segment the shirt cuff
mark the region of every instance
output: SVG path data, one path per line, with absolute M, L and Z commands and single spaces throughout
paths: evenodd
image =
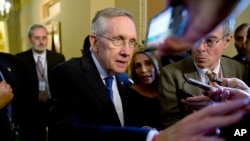
M 155 135 L 159 134 L 159 131 L 155 130 L 150 130 L 147 136 L 146 141 L 155 141 L 153 140 L 155 136 Z

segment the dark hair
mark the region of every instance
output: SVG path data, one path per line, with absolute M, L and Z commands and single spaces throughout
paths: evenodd
M 250 38 L 250 26 L 248 29 L 247 36 L 247 40 L 249 40 Z
M 234 39 L 236 36 L 235 35 L 239 32 L 245 28 L 246 28 L 250 27 L 250 24 L 248 23 L 243 23 L 239 25 L 235 30 L 234 35 Z
M 91 35 L 87 35 L 84 40 L 82 50 L 82 54 L 86 53 L 86 51 L 88 51 L 91 45 L 90 46 L 89 36 Z

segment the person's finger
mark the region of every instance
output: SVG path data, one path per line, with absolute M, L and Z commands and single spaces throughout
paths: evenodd
M 205 118 L 209 116 L 214 116 L 218 115 L 220 116 L 228 114 L 244 108 L 249 105 L 250 105 L 250 99 L 248 98 L 244 99 L 228 101 L 224 102 L 215 104 L 205 107 L 202 111 L 195 113 L 198 120 L 199 117 L 200 119 Z
M 236 123 L 240 121 L 244 116 L 245 115 L 245 111 L 243 110 L 242 110 L 226 115 L 219 116 L 215 116 L 207 117 L 199 121 L 197 121 L 196 127 L 193 128 L 200 128 L 197 130 L 204 131 L 205 134 L 207 131 L 211 131 L 213 129 L 225 127 Z M 202 126 L 205 125 L 207 126 Z
M 221 81 L 220 85 L 223 86 L 227 87 L 229 82 L 229 80 L 224 78 L 222 78 L 222 83 Z
M 200 140 L 205 141 L 224 141 L 226 140 L 217 136 L 200 136 L 196 138 L 195 136 L 192 140 L 193 140 L 202 141 Z
M 186 101 L 191 102 L 201 102 L 210 100 L 209 97 L 208 97 L 204 95 L 198 95 L 200 96 L 195 96 L 186 98 Z
M 178 39 L 171 37 L 170 37 L 166 39 L 163 44 L 159 45 L 159 46 L 155 53 L 157 56 L 174 55 L 176 55 L 189 50 L 192 48 L 192 44 L 185 41 L 180 40 L 182 39 Z
M 211 88 L 208 92 L 207 90 L 207 95 L 213 100 L 217 102 L 224 101 L 226 101 L 230 94 L 229 90 L 226 90 L 225 87 L 221 87 L 221 86 L 215 83 L 213 88 Z
M 230 94 L 231 93 L 227 90 L 224 91 L 220 94 L 218 96 L 218 101 L 226 101 L 228 98 Z

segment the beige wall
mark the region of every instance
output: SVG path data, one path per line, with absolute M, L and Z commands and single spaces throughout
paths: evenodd
M 61 41 L 62 53 L 65 55 L 66 59 L 71 59 L 69 58 L 80 56 L 81 54 L 80 49 L 82 48 L 84 39 L 90 32 L 91 26 L 91 20 L 95 14 L 97 10 L 109 7 L 118 7 L 123 8 L 127 10 L 132 11 L 133 14 L 137 12 L 138 4 L 135 4 L 136 1 L 132 0 L 125 0 L 127 1 L 119 0 L 64 0 L 60 0 L 61 10 L 60 14 L 57 15 L 50 20 L 61 21 Z M 13 50 L 12 53 L 14 54 L 19 51 L 26 50 L 30 48 L 27 37 L 27 29 L 29 25 L 36 23 L 48 24 L 48 20 L 42 20 L 40 16 L 40 10 L 41 4 L 48 0 L 32 0 L 31 2 L 23 4 L 22 9 L 20 13 L 20 18 L 21 46 L 21 50 Z M 138 12 L 136 16 L 138 20 Z M 134 3 L 131 5 L 128 3 Z
M 104 8 L 111 7 L 116 7 L 125 9 L 129 11 L 134 15 L 134 19 L 138 33 L 138 40 L 142 40 L 145 38 L 145 34 L 147 25 L 149 19 L 165 8 L 165 0 L 59 0 L 61 5 L 61 12 L 50 20 L 61 21 L 61 42 L 62 52 L 67 59 L 80 56 L 81 54 L 80 50 L 83 45 L 83 41 L 86 35 L 90 34 L 91 21 L 96 11 Z M 13 42 L 10 43 L 10 52 L 14 54 L 21 51 L 31 48 L 27 40 L 27 29 L 29 25 L 36 23 L 48 24 L 48 20 L 42 20 L 40 16 L 40 10 L 41 4 L 48 0 L 31 0 L 31 2 L 27 2 L 22 5 L 22 9 L 15 12 L 9 20 L 9 27 L 9 32 L 11 32 L 9 39 Z M 250 16 L 246 15 L 250 12 L 250 6 L 237 18 L 237 25 L 243 22 L 250 22 Z M 232 56 L 237 53 L 232 45 L 225 51 L 225 55 Z M 142 12 L 143 10 L 147 10 L 146 11 L 143 16 Z M 141 6 L 146 3 L 145 7 Z M 146 16 L 143 18 L 144 15 Z

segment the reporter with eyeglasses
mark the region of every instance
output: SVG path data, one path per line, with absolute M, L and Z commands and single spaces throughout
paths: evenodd
M 236 61 L 226 57 L 222 57 L 224 49 L 226 49 L 232 39 L 232 34 L 234 30 L 235 18 L 231 16 L 221 23 L 218 27 L 203 38 L 197 41 L 191 51 L 191 56 L 178 62 L 173 63 L 166 66 L 162 68 L 161 72 L 160 81 L 160 91 L 159 93 L 162 112 L 163 123 L 165 127 L 168 127 L 190 114 L 203 108 L 211 104 L 211 99 L 208 97 L 202 94 L 202 89 L 196 86 L 194 86 L 186 82 L 187 78 L 192 78 L 200 81 L 204 83 L 208 84 L 209 80 L 208 75 L 205 74 L 208 72 L 212 72 L 217 75 L 217 78 L 224 78 L 233 77 L 241 79 L 244 79 L 246 72 L 246 67 L 242 64 Z M 189 93 L 193 95 L 193 97 L 189 97 L 185 99 L 181 96 L 180 90 L 184 90 Z

